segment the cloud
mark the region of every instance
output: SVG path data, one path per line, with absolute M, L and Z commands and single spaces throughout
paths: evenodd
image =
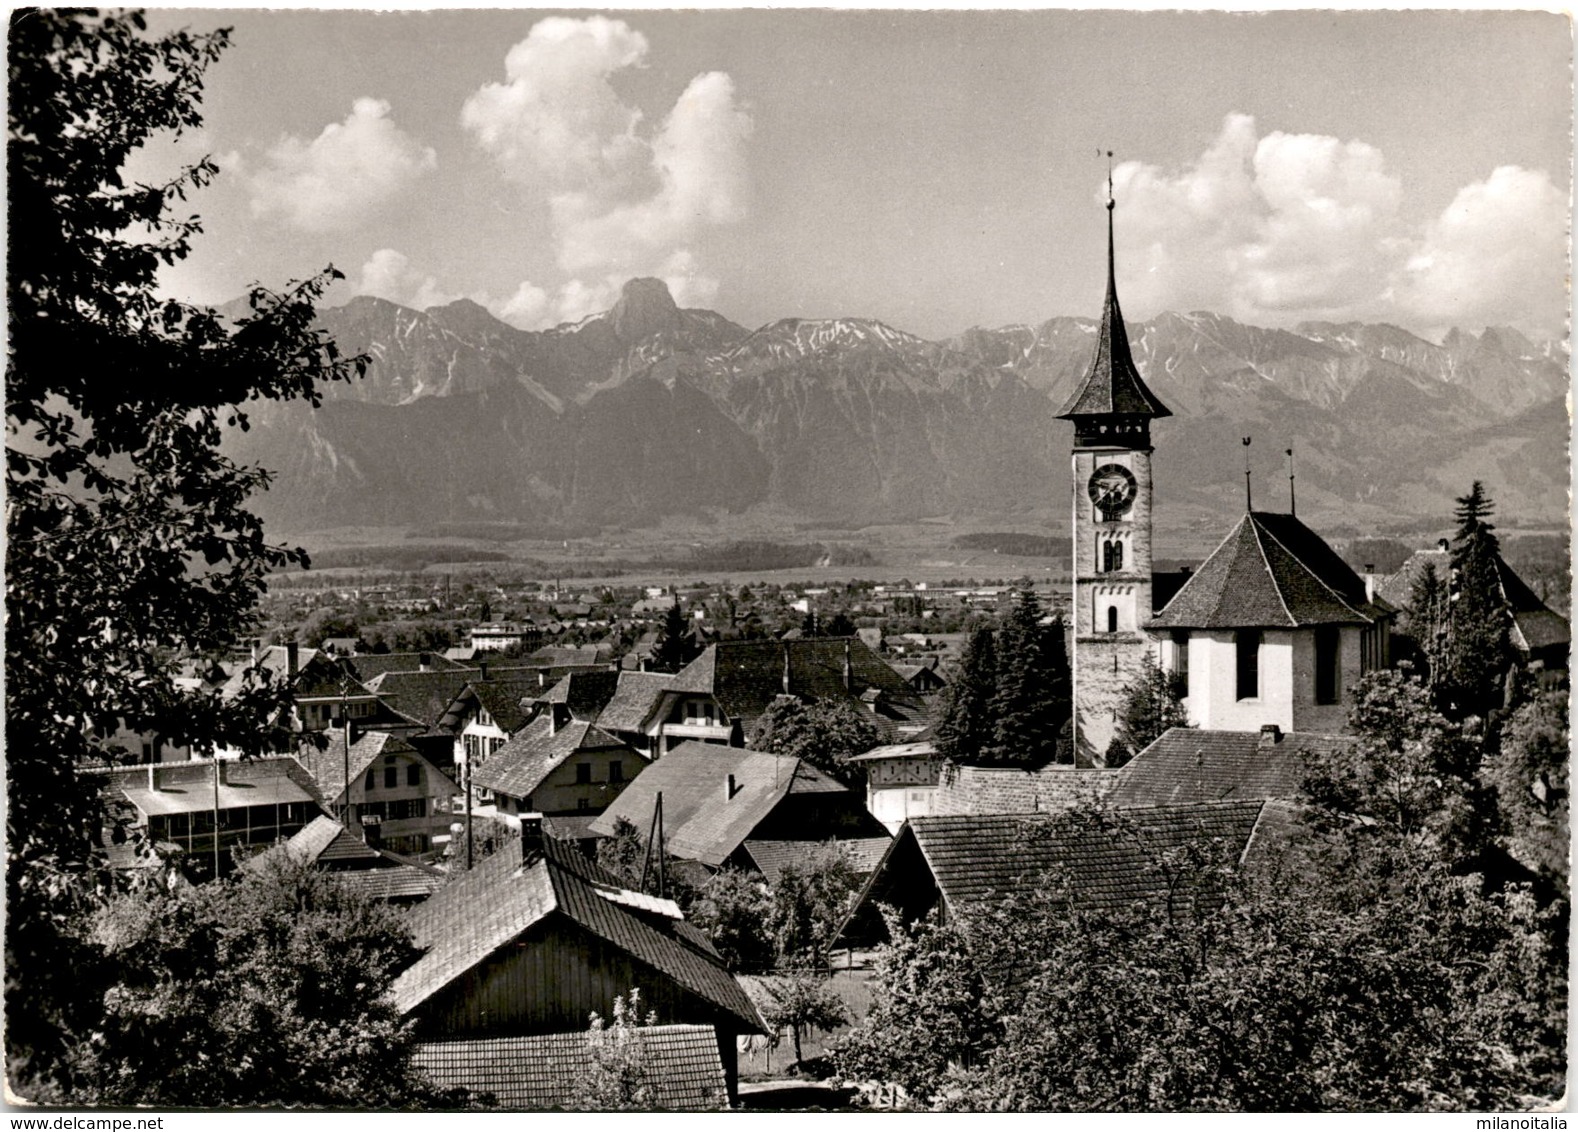
M 355 226 L 437 166 L 435 150 L 418 144 L 391 121 L 388 101 L 359 97 L 344 122 L 330 124 L 310 142 L 290 135 L 283 136 L 267 153 L 262 167 L 251 171 L 232 154 L 225 163 L 243 175 L 251 194 L 251 205 L 254 216 L 273 218 L 305 231 L 320 232 Z
M 1565 307 L 1565 204 L 1544 173 L 1498 168 L 1488 181 L 1464 188 L 1440 218 L 1421 231 L 1402 220 L 1403 185 L 1385 166 L 1382 152 L 1363 141 L 1277 132 L 1259 136 L 1253 118 L 1237 113 L 1226 118 L 1218 136 L 1196 161 L 1176 173 L 1130 161 L 1113 170 L 1119 208 L 1117 234 L 1125 304 L 1139 313 L 1206 308 L 1249 322 L 1288 324 L 1306 319 L 1391 320 L 1434 333 L 1454 321 L 1470 327 L 1508 320 L 1548 332 L 1560 328 Z
M 423 274 L 411 267 L 408 257 L 395 249 L 385 248 L 374 252 L 362 266 L 354 285 L 355 294 L 375 296 L 417 310 L 444 305 L 463 296 L 441 288 L 434 276 Z
M 1557 338 L 1568 315 L 1568 202 L 1544 172 L 1502 165 L 1486 180 L 1466 186 L 1431 225 L 1403 268 L 1398 289 L 1400 303 L 1435 330 L 1461 324 L 1523 324 Z
M 604 293 L 608 276 L 662 275 L 676 257 L 688 267 L 674 275 L 696 282 L 693 244 L 709 229 L 737 222 L 747 215 L 749 186 L 747 147 L 753 123 L 728 74 L 712 71 L 695 76 L 655 130 L 647 127 L 642 112 L 622 100 L 610 81 L 617 72 L 646 63 L 648 40 L 622 21 L 595 16 L 583 19 L 556 17 L 540 21 L 505 56 L 505 83 L 489 83 L 472 94 L 462 109 L 461 122 L 502 173 L 552 219 L 558 267 L 577 278 L 578 289 L 562 292 L 561 309 L 573 309 Z

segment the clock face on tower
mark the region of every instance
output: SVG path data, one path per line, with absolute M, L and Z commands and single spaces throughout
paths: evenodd
M 1131 471 L 1122 465 L 1109 463 L 1097 467 L 1092 474 L 1088 486 L 1090 498 L 1105 520 L 1116 520 L 1129 509 L 1137 494 L 1137 482 Z

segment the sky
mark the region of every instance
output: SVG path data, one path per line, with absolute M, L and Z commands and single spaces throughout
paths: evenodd
M 1113 156 L 1119 294 L 1130 319 L 1203 308 L 1263 327 L 1312 320 L 1390 322 L 1436 340 L 1451 326 L 1511 325 L 1540 338 L 1566 337 L 1571 167 L 1571 31 L 1565 16 L 1526 12 L 1325 12 L 1221 13 L 725 10 L 367 12 L 363 11 L 155 11 L 153 29 L 234 27 L 233 45 L 208 73 L 202 130 L 138 154 L 131 173 L 148 180 L 207 152 L 222 174 L 190 202 L 205 224 L 191 257 L 164 276 L 168 294 L 223 303 L 255 281 L 276 287 L 332 264 L 346 275 L 330 302 L 370 293 L 420 309 L 467 296 L 521 329 L 540 329 L 609 308 L 630 277 L 663 277 L 682 306 L 708 307 L 750 328 L 784 317 L 869 317 L 928 338 L 1064 315 L 1097 316 L 1104 285 L 1106 150 Z

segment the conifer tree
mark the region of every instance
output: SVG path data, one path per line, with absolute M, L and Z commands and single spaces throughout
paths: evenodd
M 990 702 L 996 690 L 997 668 L 995 637 L 991 628 L 980 628 L 971 635 L 962 654 L 958 673 L 946 691 L 945 714 L 937 729 L 936 748 L 944 758 L 957 763 L 975 763 L 994 740 Z
M 693 659 L 699 651 L 677 601 L 666 612 L 663 628 L 652 650 L 651 665 L 653 671 L 671 673 L 677 672 Z
M 985 761 L 1008 765 L 1041 766 L 1057 758 L 1059 736 L 1070 709 L 1070 679 L 1060 623 L 1042 626 L 1042 608 L 1032 589 L 1021 589 L 998 643 L 997 687 L 989 705 L 994 729 L 992 744 L 985 754 Z
M 1187 716 L 1172 677 L 1147 654 L 1140 673 L 1126 691 L 1118 712 L 1117 731 L 1106 753 L 1106 764 L 1110 767 L 1122 766 L 1171 728 L 1187 726 Z
M 1469 494 L 1457 500 L 1456 516 L 1458 528 L 1451 552 L 1452 578 L 1447 639 L 1433 682 L 1440 707 L 1451 718 L 1482 715 L 1499 706 L 1505 677 L 1513 658 L 1508 629 L 1509 617 L 1498 576 L 1499 544 L 1489 520 L 1494 508 L 1480 481 L 1474 482 Z

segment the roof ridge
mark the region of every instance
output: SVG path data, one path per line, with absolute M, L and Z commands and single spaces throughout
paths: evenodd
M 1254 517 L 1253 511 L 1246 511 L 1245 521 L 1249 523 L 1260 555 L 1261 563 L 1267 574 L 1273 591 L 1276 595 L 1291 628 L 1297 628 L 1299 624 L 1289 608 L 1275 573 L 1267 557 L 1264 544 L 1261 540 L 1261 525 Z M 1287 553 L 1287 548 L 1277 541 L 1278 546 Z M 1295 561 L 1299 561 L 1297 557 L 1288 552 Z
M 1201 561 L 1202 567 L 1212 559 L 1236 534 L 1243 521 L 1235 525 Z M 1192 572 L 1188 580 L 1178 589 L 1161 609 L 1154 612 L 1153 618 L 1159 618 L 1164 614 L 1198 575 L 1198 570 Z
M 1345 608 L 1357 616 L 1374 620 L 1352 606 L 1343 595 L 1334 590 L 1324 579 L 1269 529 L 1264 527 L 1257 521 L 1255 525 L 1308 574 L 1312 577 Z

